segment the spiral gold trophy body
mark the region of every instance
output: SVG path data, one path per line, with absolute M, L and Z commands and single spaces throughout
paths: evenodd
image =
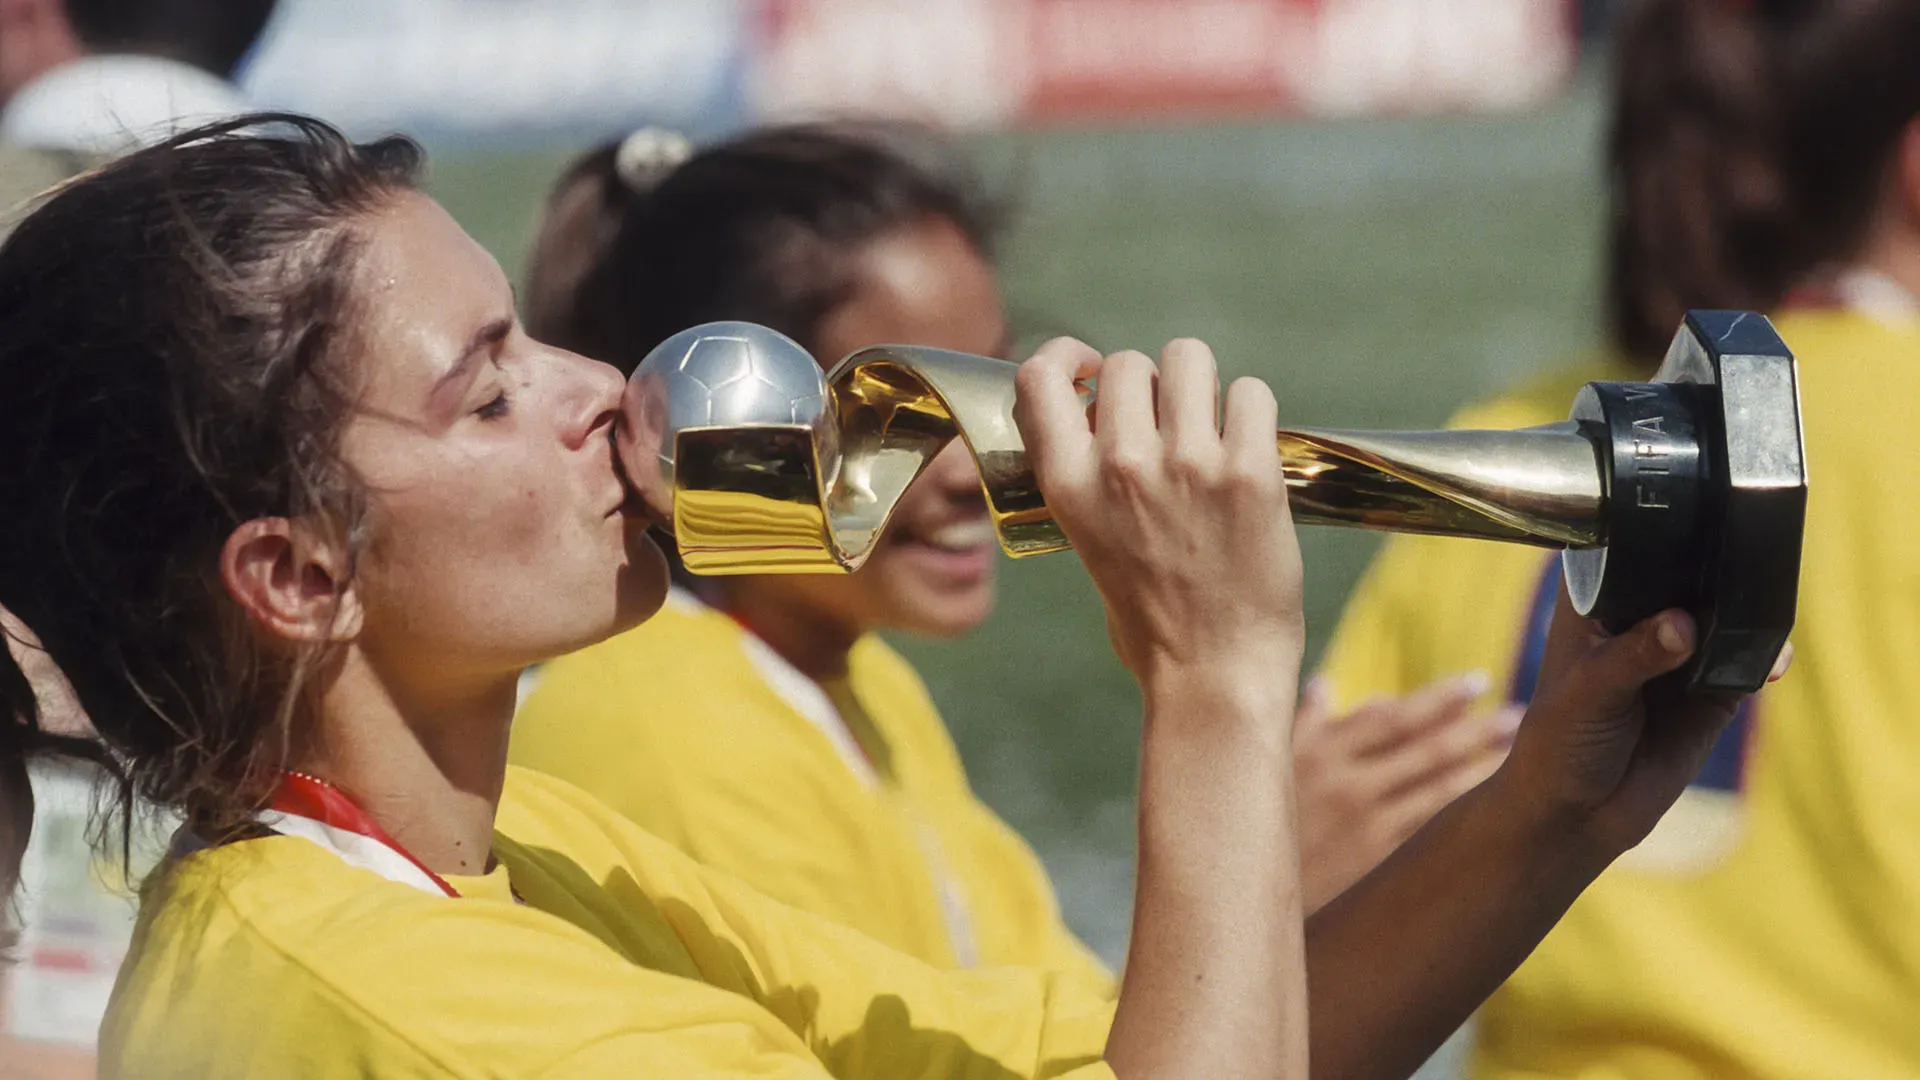
M 1293 514 L 1298 522 L 1477 538 L 1563 549 L 1567 585 L 1578 611 L 1618 627 L 1670 606 L 1687 607 L 1700 622 L 1700 646 L 1684 677 L 1697 689 L 1748 692 L 1761 685 L 1793 622 L 1806 489 L 1795 362 L 1764 316 L 1743 312 L 1691 312 L 1652 383 L 1591 383 L 1579 393 L 1566 422 L 1514 431 L 1372 432 L 1282 428 L 1278 433 Z M 849 572 L 863 564 L 908 485 L 953 437 L 963 438 L 977 461 L 990 513 L 1003 548 L 1014 558 L 1063 550 L 1070 545 L 1048 511 L 1012 418 L 1015 364 L 975 355 L 919 347 L 879 346 L 856 352 L 824 374 L 804 348 L 774 331 L 747 323 L 714 323 L 677 334 L 647 357 L 630 382 L 620 449 L 634 487 L 675 539 L 687 569 L 698 574 Z

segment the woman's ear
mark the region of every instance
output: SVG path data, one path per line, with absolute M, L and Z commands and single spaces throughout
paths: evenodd
M 223 585 L 236 602 L 260 627 L 289 641 L 312 643 L 349 640 L 359 633 L 362 615 L 343 544 L 318 537 L 312 529 L 284 517 L 248 520 L 233 531 L 222 548 L 220 567 Z

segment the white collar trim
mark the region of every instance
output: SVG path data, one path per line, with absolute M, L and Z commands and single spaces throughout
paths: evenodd
M 1905 327 L 1920 323 L 1920 301 L 1891 277 L 1871 269 L 1855 268 L 1842 273 L 1834 283 L 1835 294 L 1846 308 L 1868 316 L 1890 326 Z
M 812 679 L 795 667 L 758 636 L 742 627 L 739 641 L 743 652 L 770 688 L 791 708 L 825 736 L 843 762 L 866 787 L 878 787 L 879 780 L 877 773 L 826 692 Z M 715 613 L 725 617 L 690 591 L 675 586 L 668 593 L 668 603 L 681 611 Z

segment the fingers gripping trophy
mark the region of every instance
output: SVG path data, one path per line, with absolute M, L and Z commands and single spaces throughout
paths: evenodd
M 1793 624 L 1807 486 L 1795 362 L 1767 319 L 1751 312 L 1690 312 L 1655 377 L 1647 383 L 1591 382 L 1578 393 L 1564 423 L 1511 431 L 1374 432 L 1287 428 L 1277 431 L 1294 518 L 1302 523 L 1448 535 L 1561 549 L 1568 593 L 1579 613 L 1619 629 L 1667 607 L 1686 607 L 1699 626 L 1699 646 L 1679 678 L 1697 692 L 1751 693 L 1764 683 Z M 1064 550 L 1069 543 L 1049 512 L 1013 418 L 1015 363 L 932 348 L 882 345 L 855 352 L 824 373 L 801 345 L 761 325 L 726 321 L 688 329 L 660 344 L 637 369 L 627 390 L 619 453 L 635 490 L 674 537 L 687 568 L 697 574 L 850 572 L 859 568 L 886 526 L 894 505 L 924 466 L 956 436 L 973 452 L 1002 549 L 1017 558 Z

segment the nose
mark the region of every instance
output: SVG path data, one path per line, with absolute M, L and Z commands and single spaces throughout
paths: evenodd
M 607 439 L 616 420 L 625 382 L 619 371 L 610 365 L 571 353 L 554 350 L 568 371 L 568 389 L 562 403 L 562 436 L 566 446 L 573 451 L 588 445 L 591 439 Z

